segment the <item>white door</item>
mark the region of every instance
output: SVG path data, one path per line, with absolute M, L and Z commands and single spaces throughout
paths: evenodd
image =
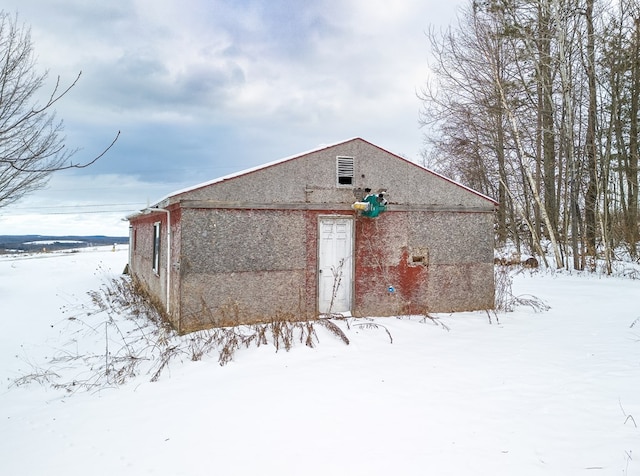
M 346 313 L 351 311 L 352 297 L 353 255 L 353 220 L 349 217 L 321 217 L 319 221 L 318 286 L 319 314 L 336 313 Z

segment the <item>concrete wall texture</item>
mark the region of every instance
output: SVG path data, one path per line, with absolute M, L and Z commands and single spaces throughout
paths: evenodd
M 182 333 L 214 326 L 263 321 L 277 318 L 308 319 L 318 316 L 318 285 L 319 221 L 324 217 L 345 217 L 353 221 L 351 282 L 339 284 L 352 287 L 351 313 L 356 316 L 381 316 L 430 312 L 449 312 L 492 308 L 494 300 L 493 271 L 493 219 L 494 201 L 361 139 L 352 139 L 223 180 L 215 181 L 172 194 L 156 205 L 160 210 L 147 210 L 130 218 L 134 239 L 130 268 L 134 276 L 163 307 L 175 327 Z M 375 219 L 362 217 L 351 209 L 351 204 L 364 196 L 365 188 L 386 192 L 389 200 L 388 210 Z M 152 272 L 153 224 L 160 221 L 165 232 L 159 273 Z M 337 185 L 337 156 L 354 158 L 353 182 L 350 187 Z

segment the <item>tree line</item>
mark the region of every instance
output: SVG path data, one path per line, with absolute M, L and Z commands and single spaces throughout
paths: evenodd
M 616 252 L 623 250 L 638 259 L 638 177 L 640 85 L 640 0 L 472 0 L 459 12 L 457 24 L 443 31 L 429 29 L 428 38 L 433 60 L 430 80 L 420 93 L 423 104 L 420 121 L 425 126 L 424 164 L 500 201 L 495 224 L 498 243 L 512 242 L 520 252 L 524 246 L 544 259 L 553 256 L 552 266 L 595 270 L 596 259 L 603 259 L 609 272 Z

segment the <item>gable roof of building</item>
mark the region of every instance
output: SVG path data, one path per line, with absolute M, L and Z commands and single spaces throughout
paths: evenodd
M 330 144 L 324 144 L 310 150 L 260 165 L 223 176 L 185 188 L 170 193 L 139 212 L 132 213 L 125 218 L 129 220 L 142 214 L 148 213 L 154 210 L 162 209 L 164 202 L 180 195 L 196 190 L 239 177 L 293 160 L 303 157 L 307 155 L 347 143 L 353 141 L 361 141 L 420 169 L 456 186 L 489 202 L 494 206 L 499 205 L 496 200 L 458 182 L 409 160 L 361 138 L 357 137 Z
M 490 202 L 494 205 L 499 205 L 496 200 L 460 183 L 398 155 L 393 153 L 366 140 L 358 137 L 349 139 L 330 144 L 324 144 L 310 150 L 253 167 L 220 177 L 172 192 L 155 202 L 151 207 L 157 207 L 162 203 L 171 198 L 199 189 L 229 180 L 284 163 L 293 160 L 303 157 L 307 155 L 353 141 L 361 141 L 399 159 L 461 188 Z
M 204 182 L 172 192 L 156 202 L 156 204 L 161 203 L 170 198 L 199 189 L 242 176 L 287 162 L 310 154 L 316 152 L 323 150 L 358 139 L 354 138 L 327 145 L 321 145 L 308 151 L 279 159 L 263 164 L 242 170 Z

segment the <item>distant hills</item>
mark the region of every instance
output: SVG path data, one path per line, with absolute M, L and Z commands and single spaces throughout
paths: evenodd
M 114 237 L 98 235 L 94 236 L 77 236 L 73 235 L 65 236 L 35 235 L 0 235 L 0 254 L 4 254 L 30 252 L 53 251 L 98 246 L 104 246 L 118 244 L 128 244 L 130 238 L 126 237 Z

